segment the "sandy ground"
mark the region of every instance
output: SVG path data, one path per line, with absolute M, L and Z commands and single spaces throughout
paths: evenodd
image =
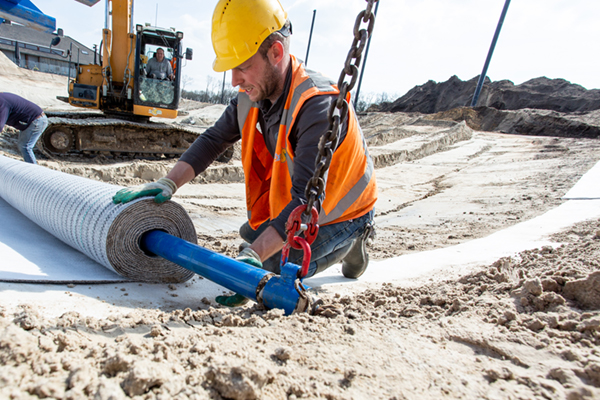
M 311 398 L 334 399 L 451 399 L 585 399 L 600 398 L 600 220 L 593 218 L 548 238 L 555 245 L 529 249 L 476 268 L 457 278 L 439 270 L 422 276 L 418 285 L 396 279 L 386 283 L 321 287 L 317 292 L 328 306 L 323 314 L 283 316 L 279 310 L 261 310 L 253 303 L 238 309 L 223 309 L 210 297 L 199 297 L 184 308 L 179 303 L 156 305 L 134 299 L 137 284 L 113 285 L 122 306 L 115 308 L 93 286 L 86 291 L 60 284 L 56 289 L 72 308 L 59 313 L 46 309 L 43 301 L 12 302 L 0 306 L 0 398 L 115 399 L 282 399 Z M 360 117 L 376 164 L 380 195 L 376 208 L 377 235 L 368 248 L 374 261 L 467 243 L 540 215 L 566 202 L 560 198 L 600 159 L 600 141 L 589 139 L 518 136 L 472 131 L 463 124 L 423 121 L 418 114 L 370 114 Z M 194 221 L 201 246 L 234 256 L 241 241 L 236 232 L 245 215 L 240 163 L 235 159 L 227 164 L 216 164 L 173 198 L 185 207 Z M 41 166 L 121 185 L 136 184 L 163 176 L 175 161 L 114 159 L 100 155 L 57 160 L 40 155 Z M 188 115 L 177 120 L 203 127 L 219 115 L 220 107 L 184 102 Z M 41 93 L 27 87 L 27 82 L 47 79 L 45 74 L 29 73 L 26 78 L 8 74 L 5 65 L 0 85 L 22 78 L 18 93 L 36 101 Z M 18 159 L 14 133 L 7 129 L 0 138 L 1 154 Z M 79 305 L 98 293 L 98 302 L 107 301 L 101 316 Z M 186 285 L 156 286 L 176 297 Z M 40 292 L 42 298 L 47 286 L 21 285 L 21 292 Z M 45 98 L 44 108 L 65 108 L 52 97 Z M 61 84 L 56 82 L 49 90 L 63 96 Z M 11 285 L 0 282 L 0 291 L 10 291 Z

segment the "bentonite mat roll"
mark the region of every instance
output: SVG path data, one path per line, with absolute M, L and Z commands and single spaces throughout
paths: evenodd
M 140 247 L 141 236 L 146 232 L 158 229 L 193 243 L 197 243 L 196 233 L 192 221 L 180 205 L 171 201 L 158 205 L 148 198 L 136 200 L 126 204 L 114 205 L 111 198 L 121 187 L 71 175 L 0 156 L 0 196 L 8 203 L 38 225 L 60 240 L 83 253 L 100 264 L 124 277 L 137 281 L 152 282 L 183 282 L 194 276 L 192 272 L 160 257 L 148 255 Z

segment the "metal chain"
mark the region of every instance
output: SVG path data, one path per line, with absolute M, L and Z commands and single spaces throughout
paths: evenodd
M 330 165 L 333 153 L 338 144 L 340 127 L 344 124 L 349 108 L 346 98 L 349 91 L 353 89 L 358 78 L 362 53 L 372 32 L 376 16 L 372 12 L 373 4 L 379 0 L 367 0 L 367 8 L 360 12 L 356 19 L 354 29 L 354 39 L 338 81 L 338 88 L 340 92 L 336 101 L 331 104 L 328 113 L 329 127 L 320 140 L 318 148 L 319 152 L 315 162 L 315 171 L 313 176 L 307 183 L 305 194 L 307 201 L 307 205 L 304 215 L 309 218 L 313 206 L 317 203 L 319 211 L 325 186 L 325 175 Z M 368 24 L 367 29 L 360 29 L 361 23 Z M 350 82 L 345 81 L 347 75 L 351 77 Z

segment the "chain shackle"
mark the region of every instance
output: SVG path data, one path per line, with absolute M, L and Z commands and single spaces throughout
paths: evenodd
M 339 94 L 337 100 L 332 103 L 328 111 L 328 118 L 329 126 L 319 143 L 319 154 L 315 161 L 315 171 L 312 178 L 308 180 L 305 192 L 307 207 L 304 214 L 308 218 L 313 207 L 320 209 L 320 205 L 326 185 L 326 174 L 339 140 L 339 132 L 348 115 L 349 105 L 347 100 L 348 94 L 354 87 L 358 79 L 359 69 L 363 51 L 374 28 L 375 16 L 372 12 L 373 4 L 379 0 L 366 0 L 367 4 L 366 9 L 360 12 L 356 19 L 353 31 L 354 38 L 338 81 Z M 368 25 L 366 29 L 360 27 L 363 23 Z M 350 82 L 345 81 L 349 75 Z

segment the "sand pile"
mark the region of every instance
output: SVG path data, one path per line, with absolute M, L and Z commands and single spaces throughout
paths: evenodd
M 297 315 L 286 317 L 276 310 L 266 311 L 254 308 L 220 309 L 208 298 L 187 309 L 168 312 L 138 308 L 128 314 L 101 320 L 87 318 L 74 311 L 49 320 L 32 305 L 23 306 L 14 316 L 0 310 L 0 397 L 10 398 L 107 399 L 141 398 L 216 399 L 377 398 L 381 399 L 500 398 L 592 399 L 600 397 L 600 294 L 597 289 L 600 252 L 600 220 L 575 226 L 563 236 L 571 242 L 557 248 L 534 249 L 499 261 L 459 280 L 406 289 L 389 283 L 352 296 L 324 296 L 331 307 L 321 316 Z
M 57 99 L 56 96 L 68 96 L 68 91 L 67 87 L 68 81 L 67 76 L 62 76 L 46 73 L 38 72 L 17 67 L 4 53 L 0 52 L 0 91 L 13 93 L 23 97 L 37 104 L 45 110 L 67 110 L 75 108 Z
M 500 110 L 517 110 L 527 108 L 550 110 L 562 112 L 586 112 L 600 109 L 600 90 L 596 89 L 588 90 L 580 85 L 574 84 L 563 79 L 551 79 L 544 77 L 535 78 L 518 85 L 508 80 L 492 81 L 486 77 L 476 106 L 490 107 Z M 444 82 L 429 81 L 422 85 L 416 86 L 404 95 L 393 102 L 379 107 L 377 111 L 434 113 L 449 110 L 454 108 L 470 106 L 478 81 L 478 76 L 464 82 L 455 75 Z

